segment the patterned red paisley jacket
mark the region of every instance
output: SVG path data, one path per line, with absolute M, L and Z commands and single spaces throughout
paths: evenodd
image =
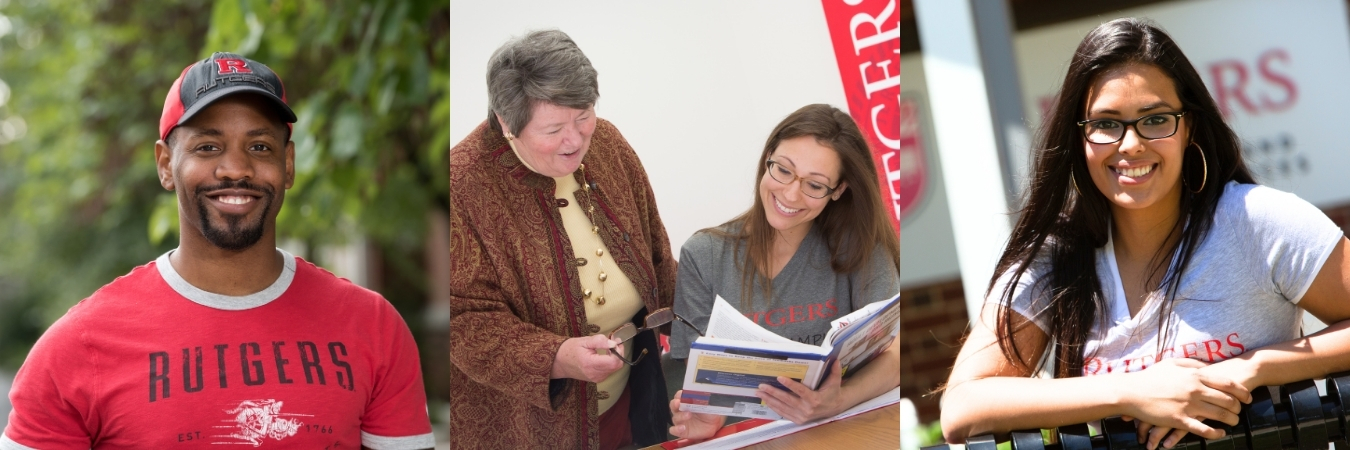
M 598 327 L 587 322 L 573 252 L 554 199 L 555 182 L 524 167 L 501 135 L 491 131 L 484 122 L 451 150 L 451 321 L 450 325 L 451 393 L 450 431 L 452 448 L 547 448 L 587 449 L 598 447 L 596 384 L 573 380 L 549 380 L 555 352 L 566 338 L 596 334 Z M 672 305 L 676 266 L 648 178 L 635 152 L 611 122 L 599 119 L 585 160 L 586 174 L 593 186 L 590 196 L 576 195 L 583 208 L 596 204 L 595 220 L 601 223 L 601 237 L 622 270 L 632 280 L 647 311 Z M 648 355 L 629 375 L 635 443 L 645 434 L 664 438 L 669 415 L 658 359 Z M 646 345 L 655 347 L 654 337 Z

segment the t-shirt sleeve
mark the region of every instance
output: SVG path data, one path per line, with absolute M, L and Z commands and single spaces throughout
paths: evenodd
M 99 379 L 86 347 L 82 344 L 77 315 L 73 309 L 48 329 L 30 351 L 24 363 L 17 372 L 9 394 L 12 406 L 6 427 L 0 441 L 0 449 L 88 449 L 92 447 L 93 430 L 97 429 L 97 417 L 91 408 Z
M 1258 245 L 1253 255 L 1264 255 L 1264 269 L 1269 275 L 1272 290 L 1297 304 L 1309 288 L 1324 264 L 1344 234 L 1321 210 L 1296 195 L 1261 186 L 1243 185 L 1230 185 L 1228 189 L 1241 189 L 1232 196 L 1225 194 L 1225 199 L 1240 203 L 1241 208 L 1228 209 L 1228 214 L 1246 214 L 1251 228 L 1251 240 Z M 1241 220 L 1221 214 L 1217 219 Z
M 435 444 L 428 416 L 426 399 L 417 347 L 406 324 L 396 310 L 386 301 L 381 298 L 376 322 L 380 328 L 373 331 L 375 337 L 380 335 L 384 354 L 375 356 L 381 361 L 372 390 L 372 395 L 361 421 L 361 436 L 363 445 L 376 450 L 415 449 L 432 448 Z
M 1012 289 L 1011 301 L 1006 300 L 1005 292 L 1012 280 L 1018 266 L 1014 264 L 998 278 L 986 298 L 984 303 L 986 307 L 1006 307 L 1034 323 L 1046 334 L 1050 334 L 1049 318 L 1048 309 L 1050 305 L 1050 300 L 1044 288 L 1044 277 L 1048 270 L 1048 261 L 1038 261 L 1033 262 L 1031 266 L 1025 271 Z
M 890 253 L 879 246 L 872 251 L 870 261 L 866 268 L 866 274 L 859 274 L 863 278 L 854 280 L 852 296 L 852 306 L 855 311 L 864 307 L 868 304 L 889 299 L 900 291 L 899 275 L 897 262 L 893 260 Z
M 692 236 L 682 247 L 676 281 L 673 310 L 677 314 L 705 331 L 715 298 L 712 275 L 714 252 L 713 237 L 701 232 Z M 670 339 L 671 358 L 687 359 L 690 346 L 699 334 L 683 324 L 672 324 Z

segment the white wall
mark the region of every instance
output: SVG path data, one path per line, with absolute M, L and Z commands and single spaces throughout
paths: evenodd
M 509 38 L 537 29 L 558 28 L 573 38 L 598 71 L 601 98 L 596 108 L 599 117 L 612 121 L 635 148 L 649 175 L 674 253 L 695 230 L 722 223 L 748 208 L 753 200 L 757 159 L 768 133 L 784 116 L 809 103 L 826 103 L 848 109 L 820 0 L 698 0 L 660 3 L 607 0 L 579 2 L 503 1 L 452 1 L 451 6 L 450 90 L 451 100 L 451 143 L 456 143 L 487 117 L 486 62 L 493 51 Z

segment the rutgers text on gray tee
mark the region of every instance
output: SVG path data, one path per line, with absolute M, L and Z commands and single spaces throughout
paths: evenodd
M 871 259 L 860 273 L 837 274 L 831 269 L 828 247 L 814 225 L 796 252 L 772 282 L 774 300 L 771 304 L 764 299 L 758 282 L 753 290 L 753 307 L 747 309 L 742 303 L 742 289 L 743 277 L 735 257 L 745 258 L 744 244 L 737 253 L 731 239 L 717 236 L 705 230 L 697 232 L 683 245 L 680 256 L 674 307 L 675 312 L 704 330 L 716 296 L 720 296 L 757 324 L 779 335 L 811 345 L 819 345 L 828 329 L 830 322 L 869 303 L 889 299 L 899 292 L 899 277 L 895 263 L 880 246 L 873 250 Z M 671 355 L 677 359 L 687 358 L 689 346 L 698 335 L 686 326 L 672 324 Z
M 1129 315 L 1111 241 L 1096 251 L 1096 267 L 1106 302 L 1105 318 L 1095 324 L 1085 349 L 1084 375 L 1141 371 L 1161 359 L 1180 357 L 1214 363 L 1257 348 L 1299 337 L 1302 311 L 1298 304 L 1336 245 L 1344 238 L 1342 231 L 1317 208 L 1294 195 L 1263 186 L 1230 182 L 1225 186 L 1210 233 L 1199 246 L 1183 277 L 1166 323 L 1170 328 L 1168 341 L 1159 343 L 1158 323 L 1163 299 L 1158 292 L 1151 294 L 1135 318 Z M 1048 269 L 1048 261 L 1038 260 L 1019 282 L 1012 305 L 1014 311 L 1033 320 L 1043 331 L 1049 329 L 1046 297 L 1041 287 L 1029 289 Z M 1007 279 L 1006 275 L 985 302 L 997 303 Z

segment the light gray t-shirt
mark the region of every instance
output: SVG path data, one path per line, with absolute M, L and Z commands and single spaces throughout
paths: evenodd
M 1105 317 L 1094 324 L 1085 347 L 1084 375 L 1141 371 L 1161 359 L 1184 357 L 1212 363 L 1240 355 L 1246 351 L 1299 337 L 1303 310 L 1297 305 L 1335 247 L 1344 237 L 1342 231 L 1317 208 L 1294 195 L 1263 186 L 1229 182 L 1221 196 L 1210 233 L 1199 246 L 1183 276 L 1167 322 L 1170 330 L 1167 342 L 1159 343 L 1158 321 L 1163 302 L 1160 293 L 1152 293 L 1136 316 L 1130 318 L 1111 241 L 1096 251 L 1096 268 L 1106 302 Z M 1048 271 L 1049 261 L 1039 258 L 1023 276 L 1016 289 L 1011 308 L 1036 323 L 1042 330 L 1049 330 L 1048 298 L 1042 285 L 1027 290 Z M 1011 274 L 1005 274 L 985 302 L 997 303 Z
M 674 308 L 674 312 L 705 330 L 715 297 L 719 295 L 759 325 L 782 336 L 811 345 L 819 345 L 833 320 L 869 303 L 888 299 L 899 292 L 899 277 L 894 260 L 880 247 L 873 250 L 871 260 L 861 273 L 838 274 L 832 270 L 828 248 L 817 227 L 812 227 L 796 252 L 782 270 L 772 281 L 774 301 L 770 306 L 764 299 L 758 282 L 753 289 L 753 309 L 742 306 L 742 276 L 731 239 L 717 236 L 705 231 L 697 232 L 683 245 L 679 261 Z M 689 346 L 699 335 L 686 326 L 672 323 L 671 356 L 678 359 L 687 358 Z M 744 245 L 740 245 L 739 257 L 745 258 Z

